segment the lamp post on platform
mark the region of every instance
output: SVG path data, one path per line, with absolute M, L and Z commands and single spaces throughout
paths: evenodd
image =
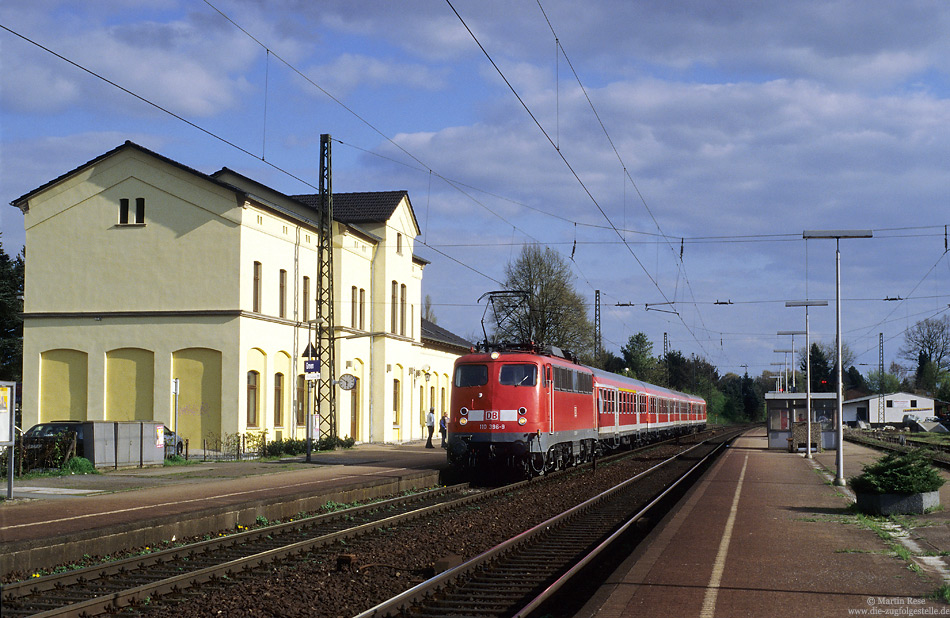
M 795 352 L 794 339 L 795 335 L 802 335 L 806 334 L 805 331 L 795 330 L 788 330 L 784 331 L 777 331 L 778 336 L 791 335 L 791 346 L 792 360 L 791 364 L 792 368 L 792 390 L 797 392 L 795 373 Z
M 806 449 L 806 458 L 812 459 L 811 448 L 811 422 L 812 418 L 811 401 L 810 358 L 809 321 L 808 306 L 827 306 L 828 302 L 823 300 L 806 301 L 786 301 L 786 307 L 805 307 L 805 326 L 806 348 L 806 412 L 807 424 L 806 429 L 808 436 L 808 445 Z
M 836 474 L 834 484 L 838 486 L 845 486 L 843 454 L 843 380 L 842 359 L 842 345 L 840 275 L 840 239 L 870 238 L 874 235 L 871 230 L 804 230 L 803 239 L 835 239 L 836 243 L 836 358 L 837 365 L 836 406 L 837 437 Z
M 793 353 L 793 349 L 776 349 L 772 352 L 778 353 L 782 353 L 784 356 L 783 364 L 784 372 L 784 390 L 786 393 L 790 392 L 788 382 L 788 353 Z

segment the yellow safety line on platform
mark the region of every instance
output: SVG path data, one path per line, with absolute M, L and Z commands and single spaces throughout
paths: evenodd
M 714 564 L 712 574 L 706 592 L 700 616 L 704 618 L 713 618 L 715 611 L 716 603 L 734 526 L 741 492 L 748 461 L 748 455 L 746 455 L 740 474 L 734 498 Z

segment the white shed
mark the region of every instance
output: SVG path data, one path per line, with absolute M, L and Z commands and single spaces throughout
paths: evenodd
M 920 422 L 936 416 L 935 404 L 934 399 L 920 395 L 902 392 L 879 395 L 873 395 L 861 398 L 849 400 L 843 403 L 843 417 L 845 423 L 854 423 L 858 421 L 863 421 L 873 425 L 887 424 L 896 425 L 904 422 L 904 417 L 908 415 L 916 417 Z

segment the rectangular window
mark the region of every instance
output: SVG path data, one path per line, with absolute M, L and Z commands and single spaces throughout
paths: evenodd
M 145 222 L 144 218 L 145 206 L 145 198 L 136 198 L 135 223 L 140 224 L 144 224 Z
M 355 286 L 351 286 L 351 324 L 354 329 L 358 327 L 359 324 L 358 319 L 358 288 Z
M 282 269 L 279 272 L 279 315 L 282 319 L 286 317 L 286 299 L 287 277 L 287 271 Z
M 129 223 L 129 198 L 120 198 L 119 220 L 119 224 L 124 225 Z
M 397 254 L 402 255 L 402 234 L 397 232 Z
M 365 330 L 365 289 L 360 288 L 359 293 L 359 326 L 360 330 Z
M 302 313 L 304 323 L 310 320 L 310 278 L 304 275 L 303 280 L 303 308 Z
M 396 281 L 392 281 L 391 288 L 391 332 L 395 335 L 397 332 L 398 310 L 398 284 Z
M 405 336 L 406 334 L 406 310 L 407 292 L 406 285 L 402 284 L 400 288 L 400 335 Z
M 253 267 L 253 288 L 252 292 L 253 296 L 252 305 L 252 310 L 257 313 L 261 313 L 261 296 L 262 264 L 255 261 Z
M 283 427 L 283 383 L 284 375 L 281 373 L 276 373 L 274 377 L 274 427 Z

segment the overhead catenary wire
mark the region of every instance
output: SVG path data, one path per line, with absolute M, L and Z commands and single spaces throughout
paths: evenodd
M 175 114 L 162 109 L 167 113 L 190 125 L 235 148 L 267 164 L 285 174 L 311 187 L 313 186 L 293 174 L 282 169 L 277 166 L 271 165 L 266 161 L 266 136 L 266 112 L 265 115 L 265 129 L 261 143 L 261 152 L 259 156 L 253 154 L 220 136 L 208 131 L 196 124 L 186 120 Z M 910 233 L 905 234 L 895 233 L 894 238 L 925 236 L 937 235 L 936 233 L 930 234 L 937 226 L 918 226 L 920 227 L 904 228 L 893 228 L 896 230 L 903 230 Z M 465 264 L 460 260 L 456 260 L 450 256 L 448 256 L 440 250 L 451 246 L 432 243 L 431 245 L 424 242 L 428 239 L 423 238 L 423 242 L 420 243 L 420 246 L 424 246 L 429 248 L 440 255 L 445 255 L 456 262 L 477 273 L 481 276 L 489 276 L 478 271 L 477 265 L 473 267 Z M 723 239 L 722 242 L 773 242 L 764 237 L 758 238 L 751 238 L 733 237 Z M 569 218 L 558 217 L 568 222 L 572 222 L 577 227 L 593 227 L 605 229 L 616 229 L 608 226 L 592 225 L 587 223 L 571 221 Z M 705 242 L 719 242 L 711 237 L 708 241 L 706 238 L 700 237 L 692 238 L 686 237 L 684 240 L 686 244 Z M 597 241 L 590 241 L 581 238 L 577 240 L 578 251 L 580 251 L 582 247 L 595 243 Z M 649 234 L 655 236 L 659 239 L 655 242 L 664 242 L 665 235 L 661 234 L 655 234 L 651 232 L 646 233 L 642 232 L 633 232 L 631 233 L 644 234 Z M 559 216 L 552 213 L 544 213 L 544 211 L 540 209 L 535 209 L 537 212 L 542 213 L 548 216 Z M 943 236 L 946 244 L 945 230 L 941 230 L 939 235 Z M 267 104 L 267 92 L 265 88 L 265 108 Z M 431 174 L 433 170 L 424 169 L 425 172 Z M 674 300 L 678 300 L 682 305 L 684 301 L 678 299 L 674 296 Z M 270 50 L 265 47 L 268 57 L 270 54 Z M 547 244 L 556 246 L 556 243 L 544 243 Z M 524 205 L 527 209 L 532 207 Z M 116 83 L 111 85 L 118 87 Z M 130 94 L 134 94 L 129 91 L 125 91 Z M 693 305 L 700 304 L 695 302 L 694 301 Z M 785 241 L 779 238 L 778 241 Z M 617 241 L 609 241 L 613 243 Z M 374 153 L 372 154 L 379 156 Z
M 82 71 L 110 85 L 144 103 L 164 113 L 214 139 L 258 161 L 318 192 L 318 187 L 301 177 L 269 161 L 245 148 L 186 118 L 78 63 L 56 52 L 50 48 L 0 23 L 0 28 L 52 55 Z M 502 286 L 502 282 L 470 265 L 465 263 L 435 247 L 430 246 L 421 241 L 416 240 L 438 254 L 483 277 Z
M 554 141 L 497 64 L 459 13 L 450 0 L 445 0 L 479 48 L 516 98 L 545 138 L 555 150 L 561 160 L 587 196 L 619 238 L 623 240 L 623 235 L 612 221 L 584 181 L 570 162 Z M 670 301 L 657 281 L 629 245 L 625 245 L 628 251 L 654 286 L 665 300 Z M 691 328 L 681 316 L 679 316 L 683 325 L 704 352 L 705 348 L 695 336 Z

